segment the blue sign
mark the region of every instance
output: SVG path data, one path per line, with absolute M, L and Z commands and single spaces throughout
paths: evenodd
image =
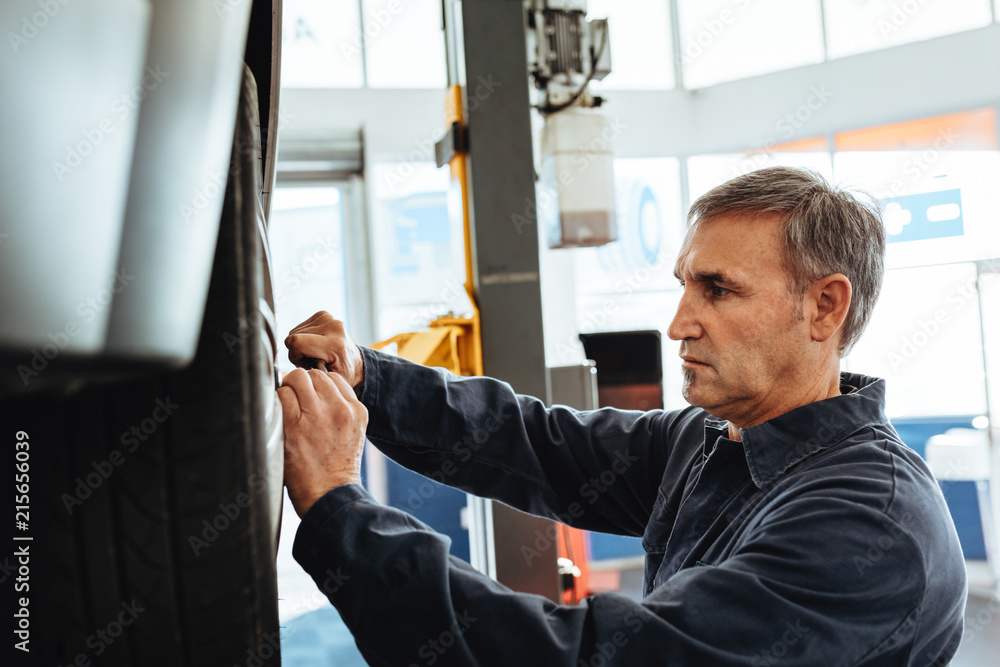
M 886 230 L 888 243 L 894 243 L 960 236 L 964 236 L 963 212 L 960 188 L 895 197 L 883 199 Z

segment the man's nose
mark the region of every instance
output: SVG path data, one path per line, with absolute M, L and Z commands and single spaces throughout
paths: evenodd
M 697 317 L 696 309 L 692 301 L 692 297 L 687 290 L 685 290 L 678 304 L 677 311 L 667 330 L 668 337 L 673 340 L 679 341 L 691 338 L 696 338 L 700 337 L 702 330 Z

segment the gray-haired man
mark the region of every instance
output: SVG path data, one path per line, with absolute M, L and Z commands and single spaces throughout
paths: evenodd
M 691 207 L 691 224 L 675 268 L 684 292 L 667 334 L 681 344 L 685 397 L 692 406 L 675 412 L 575 411 L 516 394 L 504 383 L 488 378 L 461 378 L 356 346 L 329 313 L 318 313 L 287 338 L 291 360 L 322 359 L 335 373 L 294 371 L 279 392 L 285 411 L 286 481 L 301 522 L 293 554 L 318 583 L 331 568 L 351 577 L 329 594 L 370 663 L 384 665 L 802 665 L 944 665 L 961 639 L 966 586 L 963 556 L 943 498 L 922 460 L 905 447 L 884 415 L 884 381 L 839 371 L 840 357 L 855 343 L 869 319 L 881 285 L 885 240 L 878 210 L 803 170 L 773 167 L 737 178 L 705 194 Z M 616 593 L 599 593 L 572 607 L 512 592 L 448 555 L 448 540 L 402 512 L 376 504 L 360 485 L 360 453 L 365 436 L 400 464 L 427 475 L 449 468 L 448 484 L 586 529 L 641 536 L 647 554 L 644 597 L 638 604 Z M 469 448 L 466 437 L 491 419 L 497 424 L 488 438 Z M 597 494 L 583 494 L 590 481 L 612 469 L 616 477 Z

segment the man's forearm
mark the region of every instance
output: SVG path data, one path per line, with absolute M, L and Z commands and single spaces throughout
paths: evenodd
M 363 348 L 365 379 L 361 399 L 369 411 L 368 439 L 396 462 L 432 479 L 479 496 L 492 498 L 533 514 L 553 518 L 578 527 L 622 534 L 641 535 L 647 523 L 665 465 L 668 448 L 660 439 L 661 425 L 675 414 L 630 412 L 609 409 L 581 413 L 559 405 L 550 409 L 537 399 L 516 394 L 508 384 L 487 377 L 463 378 Z

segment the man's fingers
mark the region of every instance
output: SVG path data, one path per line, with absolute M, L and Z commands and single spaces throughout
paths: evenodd
M 295 333 L 312 325 L 325 317 L 333 318 L 327 311 L 319 311 L 292 329 L 290 333 Z
M 341 393 L 333 380 L 333 376 L 340 377 L 338 374 L 315 369 L 307 372 L 312 383 L 318 398 L 323 403 L 328 404 L 333 401 L 338 401 L 342 400 Z
M 332 381 L 341 395 L 350 402 L 359 402 L 353 388 L 350 384 L 340 373 L 331 372 L 326 374 Z
M 289 342 L 293 335 L 304 333 L 313 333 L 318 331 L 329 322 L 333 321 L 332 316 L 325 311 L 320 311 L 307 320 L 299 324 L 292 328 L 285 340 L 286 346 L 289 346 Z
M 323 336 L 314 334 L 301 334 L 291 334 L 286 340 L 286 345 L 289 349 L 289 360 L 296 365 L 304 358 L 312 358 L 326 361 L 329 347 L 327 339 Z
M 322 312 L 312 319 L 302 323 L 293 329 L 289 334 L 315 333 L 329 335 L 334 334 L 342 334 L 346 333 L 343 321 L 335 319 L 330 313 Z
M 294 390 L 290 387 L 286 386 L 278 387 L 277 395 L 282 408 L 284 426 L 286 427 L 297 422 L 301 416 L 301 409 Z
M 354 418 L 360 420 L 362 430 L 366 429 L 369 415 L 367 409 L 358 399 L 353 388 L 350 384 L 343 376 L 338 373 L 328 373 L 327 376 L 338 391 L 341 400 L 345 401 L 348 408 L 352 411 Z
M 315 412 L 319 404 L 320 400 L 318 396 L 312 380 L 307 372 L 300 369 L 294 370 L 285 377 L 282 387 L 291 389 L 294 393 L 294 397 L 301 412 Z
M 315 313 L 303 323 L 308 325 L 316 321 L 325 317 L 332 317 L 328 311 L 322 310 Z

